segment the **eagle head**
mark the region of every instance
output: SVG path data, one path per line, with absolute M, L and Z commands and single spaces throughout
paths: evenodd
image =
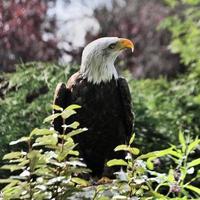
M 133 42 L 129 40 L 124 38 L 112 37 L 104 37 L 96 40 L 95 40 L 87 45 L 84 49 L 82 55 L 82 59 L 81 63 L 80 72 L 84 78 L 85 78 L 90 82 L 97 84 L 104 82 L 110 81 L 114 76 L 115 79 L 119 78 L 116 70 L 114 66 L 114 63 L 117 57 L 123 50 L 128 48 L 132 49 L 132 53 L 134 49 L 134 45 Z

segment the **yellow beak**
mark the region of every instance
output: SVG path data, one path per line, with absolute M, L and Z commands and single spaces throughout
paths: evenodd
M 119 43 L 119 45 L 120 49 L 131 48 L 132 52 L 134 51 L 134 45 L 132 41 L 128 39 L 124 38 L 120 38 Z

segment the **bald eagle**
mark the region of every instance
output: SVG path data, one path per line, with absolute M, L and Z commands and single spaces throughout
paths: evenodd
M 89 169 L 91 169 L 93 177 L 94 176 L 100 177 L 104 171 L 105 163 L 107 161 L 114 158 L 121 158 L 125 156 L 112 150 L 118 145 L 126 142 L 133 130 L 133 114 L 131 110 L 131 97 L 127 82 L 124 78 L 118 76 L 114 63 L 116 58 L 124 49 L 131 48 L 133 52 L 134 47 L 133 43 L 128 39 L 115 37 L 103 37 L 105 38 L 100 38 L 88 44 L 84 49 L 82 55 L 82 60 L 80 70 L 70 77 L 67 83 L 59 83 L 57 86 L 54 97 L 54 104 L 64 108 L 72 104 L 79 104 L 81 107 L 74 116 L 73 120 L 78 121 L 81 127 L 87 127 L 88 131 L 84 134 L 77 135 L 74 139 L 78 146 L 81 156 Z M 64 123 L 60 117 L 53 120 L 54 129 L 59 132 L 63 133 L 62 123 Z M 55 110 L 54 112 L 60 112 Z

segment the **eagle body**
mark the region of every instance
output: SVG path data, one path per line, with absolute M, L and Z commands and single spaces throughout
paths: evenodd
M 81 127 L 86 127 L 88 130 L 83 134 L 76 135 L 74 139 L 77 144 L 78 142 L 78 149 L 88 168 L 92 170 L 92 175 L 100 177 L 104 171 L 105 162 L 114 158 L 123 158 L 123 153 L 117 153 L 113 150 L 117 145 L 124 144 L 132 132 L 133 128 L 133 115 L 131 109 L 131 97 L 126 79 L 116 76 L 115 70 L 112 76 L 109 75 L 109 80 L 100 81 L 92 81 L 91 77 L 89 78 L 80 70 L 69 78 L 67 84 L 61 83 L 57 86 L 54 99 L 54 104 L 58 105 L 64 108 L 72 104 L 77 104 L 81 106 L 81 108 L 77 110 L 77 114 L 70 117 L 72 121 L 78 121 Z M 55 130 L 56 130 L 63 134 L 62 119 L 58 117 L 53 122 Z

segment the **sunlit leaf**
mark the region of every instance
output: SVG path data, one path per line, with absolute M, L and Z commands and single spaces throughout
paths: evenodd
M 22 187 L 26 185 L 26 183 L 22 184 L 24 185 L 20 187 L 16 185 L 20 182 L 18 181 L 14 181 L 16 182 L 12 182 L 9 184 L 4 188 L 3 187 L 2 193 L 3 191 L 3 196 L 5 200 L 14 199 L 20 199 L 20 197 L 25 187 L 24 188 Z
M 74 130 L 64 136 L 65 139 L 69 139 L 67 138 L 72 137 L 79 134 L 88 130 L 87 128 L 81 128 Z
M 137 148 L 129 148 L 128 151 L 134 155 L 138 155 L 140 152 L 141 151 Z
M 138 148 L 134 148 L 126 145 L 119 145 L 113 150 L 116 151 L 127 151 L 132 154 L 134 155 L 138 155 L 140 151 L 139 150 Z
M 127 151 L 128 148 L 130 148 L 126 145 L 119 145 L 113 150 L 116 151 Z
M 74 150 L 70 150 L 69 153 L 69 155 L 79 156 L 79 152 Z
M 25 159 L 23 160 L 17 165 L 22 166 L 26 166 L 29 162 L 29 160 Z
M 29 154 L 28 152 L 28 157 L 30 161 L 30 168 L 32 172 L 37 166 L 39 162 L 41 163 L 43 161 L 41 153 L 37 150 L 32 150 Z
M 80 122 L 75 122 L 77 121 L 73 122 L 72 124 L 66 125 L 67 124 L 63 125 L 61 126 L 66 129 L 67 128 L 77 129 L 80 124 L 78 123 Z
M 188 148 L 188 152 L 190 152 L 197 148 L 198 144 L 200 144 L 200 139 L 196 138 L 194 141 L 189 144 Z
M 185 152 L 186 148 L 186 144 L 183 132 L 181 131 L 179 131 L 179 141 L 182 147 L 182 152 Z
M 88 186 L 89 184 L 89 182 L 85 180 L 80 178 L 75 177 L 71 179 L 71 181 L 82 186 Z
M 145 154 L 142 155 L 137 158 L 138 159 L 144 159 L 152 157 L 156 157 L 154 158 L 159 157 L 161 157 L 166 155 L 170 155 L 172 151 L 172 147 L 164 150 L 156 151 Z
M 22 152 L 13 152 L 9 153 L 5 155 L 4 154 L 3 160 L 7 159 L 8 160 L 20 158 L 23 154 Z
M 53 114 L 45 118 L 43 122 L 44 123 L 51 121 L 52 121 L 56 118 L 62 114 L 60 113 L 57 113 Z
M 172 155 L 178 158 L 182 158 L 182 154 L 176 151 L 172 150 L 170 151 L 170 155 Z
M 30 136 L 32 137 L 34 135 L 40 136 L 41 135 L 49 135 L 55 133 L 55 131 L 47 129 L 40 129 L 36 128 L 31 132 Z
M 129 141 L 129 145 L 131 145 L 133 142 L 135 138 L 135 133 L 133 133 Z
M 200 158 L 193 160 L 187 164 L 189 168 L 192 167 L 199 165 L 200 165 Z
M 16 180 L 9 178 L 7 179 L 0 179 L 0 184 L 9 183 L 17 181 Z
M 52 104 L 52 109 L 59 111 L 64 111 L 62 110 L 64 109 L 59 106 L 54 104 L 53 106 Z
M 53 146 L 57 144 L 58 140 L 57 135 L 55 134 L 51 135 L 44 135 L 46 136 L 39 137 L 36 139 L 34 145 L 33 143 L 34 148 L 36 146 L 47 145 L 51 145 Z
M 113 159 L 107 162 L 107 166 L 111 167 L 112 166 L 119 166 L 117 165 L 122 166 L 126 166 L 129 164 L 127 162 L 122 159 Z
M 62 118 L 65 119 L 66 119 L 73 115 L 77 113 L 77 112 L 73 110 L 65 109 L 61 114 Z
M 13 141 L 8 144 L 13 145 L 23 142 L 27 142 L 30 141 L 30 137 L 21 137 L 21 138 L 15 141 Z
M 75 104 L 73 104 L 69 106 L 64 110 L 69 110 L 80 109 L 81 107 L 82 106 Z
M 192 185 L 187 185 L 183 187 L 186 188 L 198 194 L 199 196 L 200 194 L 200 188 L 198 188 Z
M 4 165 L 0 168 L 6 170 L 10 170 L 12 173 L 14 171 L 23 169 L 23 166 L 17 165 L 18 164 L 14 165 Z
M 152 157 L 148 159 L 147 158 L 147 163 L 146 163 L 148 168 L 151 170 L 155 169 L 154 168 L 154 164 L 151 162 L 156 158 Z
M 174 170 L 172 169 L 170 169 L 168 174 L 167 178 L 170 183 L 173 183 L 175 181 L 174 174 Z

